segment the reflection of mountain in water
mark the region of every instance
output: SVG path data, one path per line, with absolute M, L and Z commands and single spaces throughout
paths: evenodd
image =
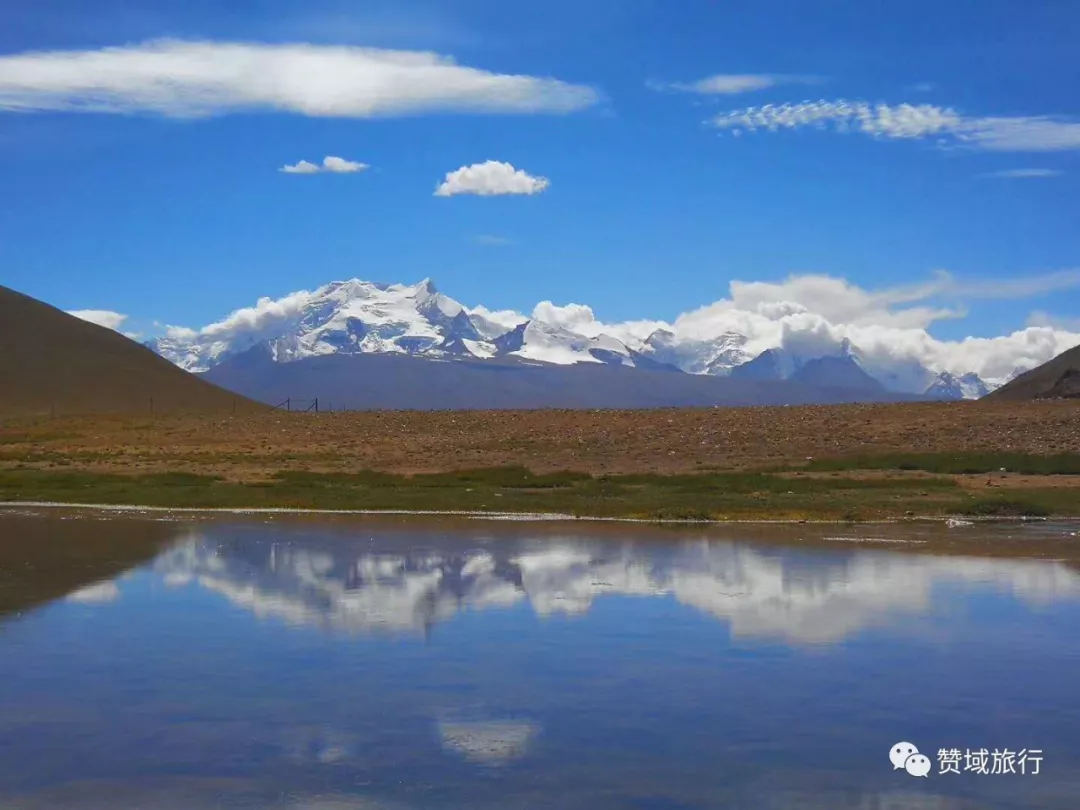
M 865 551 L 811 554 L 771 550 L 730 542 L 696 543 L 669 547 L 607 546 L 568 538 L 523 546 L 508 544 L 497 551 L 390 555 L 362 552 L 347 542 L 231 540 L 214 544 L 195 538 L 160 558 L 155 566 L 170 587 L 195 582 L 261 617 L 352 632 L 421 631 L 462 611 L 501 608 L 525 601 L 540 615 L 586 613 L 595 599 L 611 594 L 641 597 L 668 597 L 730 624 L 732 635 L 781 638 L 806 642 L 834 642 L 899 612 L 920 613 L 929 609 L 933 587 L 951 582 L 988 585 L 1033 603 L 1080 596 L 1080 575 L 1063 564 L 1043 561 L 950 557 Z

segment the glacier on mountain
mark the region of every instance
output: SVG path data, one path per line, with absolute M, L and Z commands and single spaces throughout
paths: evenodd
M 951 400 L 967 400 L 980 398 L 988 394 L 993 389 L 976 374 L 970 373 L 959 375 L 954 375 L 948 372 L 942 372 L 926 390 L 926 394 L 937 398 Z
M 1004 381 L 984 381 L 971 371 L 928 367 L 916 360 L 886 356 L 876 346 L 866 353 L 846 338 L 838 341 L 817 329 L 794 333 L 787 322 L 781 322 L 772 345 L 729 328 L 711 336 L 654 321 L 606 326 L 595 320 L 588 306 L 558 307 L 548 302 L 538 306 L 531 317 L 508 311 L 494 311 L 481 306 L 470 309 L 439 291 L 429 278 L 413 285 L 377 283 L 355 279 L 330 283 L 312 291 L 298 292 L 277 300 L 261 298 L 255 307 L 238 310 L 220 322 L 199 330 L 172 327 L 146 345 L 188 371 L 202 372 L 257 346 L 264 346 L 275 361 L 284 363 L 329 354 L 399 354 L 434 359 L 492 360 L 502 358 L 525 362 L 569 365 L 582 363 L 670 369 L 694 374 L 765 380 L 792 380 L 820 384 L 883 389 L 947 399 L 977 398 Z

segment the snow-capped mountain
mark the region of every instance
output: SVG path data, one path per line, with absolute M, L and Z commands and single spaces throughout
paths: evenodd
M 680 341 L 672 330 L 658 328 L 648 336 L 639 350 L 640 354 L 662 364 L 674 366 L 688 373 L 726 376 L 732 369 L 749 361 L 752 356 L 744 349 L 748 338 L 737 333 L 727 332 L 711 340 L 698 340 Z
M 521 324 L 493 341 L 495 348 L 493 356 L 517 356 L 527 360 L 563 365 L 592 362 L 618 365 L 635 366 L 634 353 L 621 341 L 606 335 L 587 337 L 560 326 L 530 320 Z
M 490 356 L 493 351 L 460 304 L 437 291 L 430 279 L 414 285 L 390 285 L 355 280 L 331 283 L 310 294 L 283 299 L 276 307 L 241 310 L 222 323 L 198 332 L 174 329 L 165 337 L 150 342 L 150 348 L 189 371 L 204 371 L 263 342 L 268 345 L 275 360 L 284 362 L 328 354 L 397 353 L 433 356 L 460 354 Z
M 985 394 L 993 388 L 973 374 L 937 373 L 913 360 L 887 364 L 868 362 L 848 339 L 831 347 L 819 341 L 811 347 L 775 346 L 764 348 L 738 332 L 728 331 L 711 338 L 688 337 L 668 328 L 631 329 L 605 326 L 595 321 L 585 324 L 547 314 L 559 308 L 537 309 L 534 317 L 467 307 L 438 291 L 430 278 L 413 285 L 375 283 L 356 279 L 331 283 L 310 292 L 299 292 L 278 300 L 260 299 L 255 307 L 239 310 L 218 323 L 199 330 L 174 328 L 146 345 L 188 371 L 203 372 L 259 346 L 278 364 L 329 355 L 396 355 L 445 360 L 515 359 L 521 362 L 560 365 L 593 364 L 675 370 L 687 373 L 753 381 L 791 381 L 811 386 L 971 399 Z
M 189 371 L 202 372 L 257 345 L 266 344 L 276 362 L 288 362 L 328 354 L 401 354 L 433 358 L 457 357 L 483 359 L 505 356 L 556 364 L 595 362 L 634 366 L 634 354 L 621 340 L 605 335 L 586 337 L 559 326 L 526 320 L 511 328 L 471 311 L 437 290 L 430 279 L 414 285 L 382 284 L 355 280 L 331 283 L 309 294 L 303 294 L 283 300 L 278 307 L 255 310 L 241 310 L 219 324 L 201 331 L 172 329 L 169 334 L 147 344 L 156 352 Z
M 953 400 L 968 400 L 977 399 L 987 395 L 993 389 L 975 373 L 969 373 L 957 376 L 947 372 L 941 372 L 925 392 L 929 396 L 940 399 Z

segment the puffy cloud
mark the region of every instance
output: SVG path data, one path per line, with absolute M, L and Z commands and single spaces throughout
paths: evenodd
M 938 319 L 960 317 L 959 310 L 928 305 L 937 299 L 1013 299 L 1045 294 L 1052 291 L 1080 287 L 1080 272 L 1071 270 L 1010 280 L 967 282 L 941 272 L 926 283 L 868 291 L 842 279 L 816 275 L 793 276 L 781 283 L 731 282 L 729 297 L 678 317 L 670 328 L 680 340 L 708 340 L 733 331 L 748 337 L 747 349 L 752 355 L 769 348 L 783 347 L 795 354 L 811 355 L 838 349 L 849 340 L 871 371 L 899 379 L 911 374 L 917 364 L 933 371 L 975 372 L 989 381 L 1002 381 L 1019 368 L 1031 368 L 1080 343 L 1080 331 L 1055 325 L 1032 324 L 1011 334 L 988 338 L 974 337 L 951 341 L 937 339 L 927 331 Z M 908 379 L 907 384 L 918 388 L 919 379 Z
M 200 330 L 199 334 L 205 337 L 226 337 L 238 332 L 250 332 L 260 333 L 267 331 L 274 332 L 283 323 L 300 315 L 311 300 L 320 290 L 314 291 L 298 291 L 278 299 L 263 297 L 259 298 L 255 306 L 238 309 L 221 321 L 210 325 Z
M 340 157 L 326 156 L 321 166 L 302 159 L 297 164 L 283 166 L 279 171 L 291 174 L 314 174 L 323 172 L 336 173 L 355 173 L 363 171 L 369 168 L 368 164 L 346 160 Z
M 200 334 L 197 330 L 185 327 L 166 325 L 164 329 L 165 336 L 170 339 L 182 341 L 196 338 Z
M 321 170 L 319 166 L 306 160 L 302 160 L 295 164 L 283 166 L 279 171 L 290 174 L 312 174 L 319 173 Z
M 863 101 L 819 100 L 775 105 L 770 104 L 727 112 L 716 116 L 709 122 L 716 128 L 737 133 L 747 131 L 813 128 L 860 133 L 882 139 L 922 139 L 931 137 L 985 151 L 1012 151 L 1043 152 L 1080 149 L 1080 123 L 1047 116 L 1023 117 L 967 117 L 950 108 L 927 104 L 873 104 Z
M 524 323 L 528 321 L 528 317 L 513 310 L 491 310 L 483 306 L 477 306 L 466 310 L 475 327 L 482 336 L 490 340 L 507 333 Z
M 347 160 L 339 157 L 329 156 L 324 158 L 323 165 L 325 171 L 336 173 L 354 173 L 362 171 L 370 167 L 366 164 Z
M 596 323 L 596 318 L 590 306 L 578 304 L 569 304 L 565 306 L 558 306 L 549 301 L 544 301 L 536 305 L 532 314 L 533 319 L 575 331 L 583 327 L 587 328 L 592 324 Z
M 589 107 L 600 100 L 596 90 L 550 78 L 495 73 L 458 64 L 451 58 L 436 53 L 342 46 L 161 40 L 126 46 L 77 51 L 42 51 L 0 56 L 0 110 L 117 113 L 151 113 L 183 117 L 212 115 L 249 110 L 272 110 L 318 117 L 364 118 L 434 112 L 509 113 L 566 113 Z
M 652 81 L 647 83 L 648 88 L 660 91 L 674 91 L 695 93 L 703 95 L 735 95 L 767 89 L 781 84 L 798 83 L 814 83 L 819 81 L 812 77 L 771 74 L 717 74 L 691 82 L 675 82 L 667 83 Z
M 545 300 L 534 309 L 532 318 L 591 337 L 607 334 L 637 349 L 657 329 L 669 330 L 680 345 L 714 340 L 732 332 L 747 337 L 745 348 L 751 357 L 769 348 L 782 348 L 798 356 L 817 356 L 838 351 L 847 340 L 855 347 L 867 368 L 903 389 L 920 390 L 926 386 L 925 371 L 977 372 L 990 382 L 1004 380 L 1018 368 L 1033 368 L 1080 342 L 1080 324 L 1034 316 L 1025 329 L 997 337 L 941 341 L 928 331 L 939 320 L 962 318 L 966 312 L 957 306 L 937 306 L 934 302 L 1024 298 L 1080 287 L 1080 271 L 1066 271 L 994 281 L 967 281 L 941 271 L 925 282 L 870 291 L 841 278 L 824 275 L 794 275 L 780 282 L 731 282 L 728 297 L 678 316 L 672 323 L 647 320 L 617 323 L 603 323 L 586 304 L 559 306 Z
M 845 323 L 875 323 L 901 327 L 925 327 L 937 320 L 960 315 L 952 310 L 921 307 L 911 307 L 893 310 L 894 305 L 920 301 L 945 291 L 951 282 L 948 276 L 940 273 L 935 280 L 922 285 L 898 287 L 876 292 L 866 291 L 843 279 L 822 275 L 791 276 L 782 283 L 732 281 L 730 300 L 720 305 L 759 314 L 777 320 L 805 313 L 815 313 L 832 322 Z
M 128 315 L 106 310 L 74 310 L 66 313 L 78 318 L 115 331 L 119 331 L 122 326 L 128 319 Z
M 542 177 L 535 177 L 522 170 L 518 170 L 509 163 L 490 160 L 485 162 L 462 167 L 447 174 L 444 181 L 436 188 L 435 196 L 446 197 L 464 194 L 470 194 L 484 196 L 507 195 L 533 195 L 545 191 L 550 185 L 549 179 Z
M 658 320 L 646 320 L 611 323 L 598 320 L 590 306 L 574 303 L 558 305 L 548 301 L 543 301 L 535 306 L 531 316 L 533 320 L 560 327 L 590 338 L 595 338 L 606 335 L 616 338 L 632 348 L 639 347 L 649 335 L 658 329 L 670 327 L 666 322 Z
M 1047 178 L 1059 176 L 1063 173 L 1057 170 L 1042 168 L 1019 168 L 985 173 L 981 176 L 989 178 L 1020 179 Z

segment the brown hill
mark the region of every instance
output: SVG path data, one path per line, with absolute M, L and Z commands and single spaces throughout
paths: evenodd
M 86 322 L 16 291 L 0 286 L 0 414 L 54 413 L 58 414 L 251 411 L 263 407 L 185 372 L 139 344 L 111 330 Z
M 1063 353 L 1044 364 L 1019 376 L 1007 384 L 988 395 L 987 399 L 1015 400 L 1080 398 L 1080 345 Z

